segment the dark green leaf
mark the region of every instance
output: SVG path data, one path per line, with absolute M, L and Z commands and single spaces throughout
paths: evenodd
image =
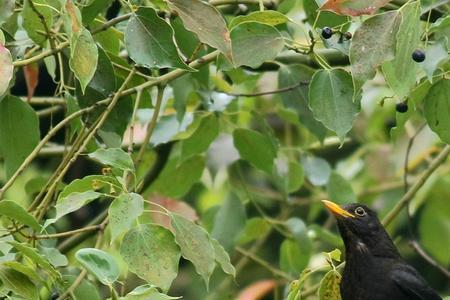
M 216 116 L 213 114 L 208 114 L 202 118 L 198 127 L 196 130 L 189 138 L 182 141 L 182 152 L 181 156 L 185 159 L 190 157 L 194 155 L 202 153 L 208 149 L 210 145 L 219 133 L 219 123 Z
M 84 248 L 79 250 L 74 254 L 79 263 L 91 273 L 102 283 L 106 285 L 110 286 L 118 279 L 119 275 L 119 267 L 117 263 L 112 255 L 104 251 L 98 249 L 92 248 Z
M 171 8 L 176 11 L 182 20 L 185 26 L 185 28 L 195 33 L 198 37 L 200 41 L 210 46 L 219 50 L 230 59 L 232 58 L 231 49 L 230 33 L 227 28 L 225 20 L 216 8 L 205 2 L 198 0 L 167 0 L 169 3 Z
M 326 26 L 332 28 L 343 24 L 348 22 L 349 18 L 345 16 L 339 16 L 332 12 L 326 11 L 321 11 L 319 17 L 318 14 L 319 10 L 318 1 L 314 0 L 303 0 L 303 5 L 307 19 L 307 20 L 310 25 L 316 24 L 316 28 L 322 28 Z
M 180 246 L 182 256 L 186 259 L 192 262 L 195 267 L 197 273 L 201 275 L 207 287 L 209 286 L 209 280 L 215 267 L 215 252 L 208 233 L 202 228 L 191 221 L 177 214 L 171 214 L 171 223 L 174 230 L 176 243 Z
M 129 230 L 132 226 L 137 218 L 143 213 L 144 207 L 144 201 L 142 197 L 138 194 L 132 193 L 127 194 L 122 194 L 113 201 L 108 210 L 109 221 L 109 225 L 111 229 L 111 243 L 121 234 Z
M 92 153 L 88 156 L 100 162 L 101 163 L 123 171 L 129 171 L 134 172 L 134 166 L 133 161 L 128 153 L 123 150 L 119 148 L 109 148 L 105 149 L 101 148 Z
M 232 52 L 234 64 L 236 66 L 248 66 L 253 68 L 257 68 L 267 60 L 273 60 L 284 47 L 284 42 L 283 38 L 276 28 L 265 24 L 254 22 L 246 22 L 240 24 L 233 28 L 231 32 Z
M 110 6 L 113 1 L 111 0 L 94 0 L 88 2 L 89 4 L 83 7 L 82 10 L 82 16 L 83 24 L 88 25 L 93 21 L 94 21 L 95 17 Z
M 424 102 L 424 106 L 425 116 L 429 126 L 441 139 L 443 141 L 450 144 L 450 119 L 448 113 L 450 109 L 450 79 L 443 79 L 434 85 L 433 85 L 429 91 L 426 97 Z
M 37 44 L 42 44 L 47 39 L 47 35 L 45 27 L 41 20 L 39 16 L 34 10 L 35 8 L 44 18 L 47 28 L 51 28 L 53 23 L 52 9 L 49 7 L 49 3 L 45 0 L 33 0 L 34 9 L 31 6 L 29 1 L 24 1 L 24 4 L 22 12 L 23 22 L 23 26 L 26 31 L 28 36 Z
M 178 271 L 178 265 L 180 257 L 180 250 L 178 246 L 174 241 L 174 237 L 171 232 L 164 228 L 156 225 L 145 224 L 129 231 L 125 236 L 122 242 L 120 252 L 124 260 L 128 264 L 129 270 L 146 281 L 159 287 L 165 291 L 169 289 L 173 280 L 176 276 Z
M 353 203 L 357 201 L 356 197 L 351 186 L 349 182 L 339 174 L 335 172 L 332 172 L 327 186 L 327 191 L 328 195 L 333 202 L 340 204 L 344 204 Z
M 102 299 L 99 294 L 97 287 L 95 286 L 87 280 L 83 279 L 81 282 L 75 289 L 73 293 L 74 300 L 87 300 L 85 299 L 94 300 L 100 300 Z M 77 278 L 77 276 L 73 275 L 64 275 L 63 278 L 64 285 L 63 286 L 65 291 L 74 283 Z
M 233 135 L 234 145 L 239 152 L 241 158 L 248 161 L 257 168 L 270 174 L 272 173 L 273 166 L 273 162 L 277 155 L 277 150 L 271 142 L 270 138 L 258 132 L 248 129 L 241 128 L 234 130 Z
M 5 288 L 12 291 L 14 293 L 23 297 L 28 300 L 35 300 L 39 299 L 39 295 L 38 291 L 36 287 L 27 276 L 22 273 L 6 267 L 0 266 L 0 280 Z
M 309 104 L 313 113 L 315 118 L 321 122 L 327 128 L 335 132 L 341 141 L 343 141 L 347 132 L 351 130 L 354 121 L 360 109 L 359 100 L 353 101 L 354 90 L 351 76 L 345 71 L 341 69 L 332 69 L 330 70 L 319 70 L 314 75 L 310 85 L 309 96 Z
M 40 134 L 39 129 L 39 121 L 34 110 L 26 103 L 19 98 L 14 96 L 8 96 L 0 101 L 0 156 L 3 157 L 6 171 L 7 178 L 11 177 L 25 159 L 33 150 L 38 143 Z
M 151 68 L 156 67 L 171 67 L 185 69 L 190 69 L 180 58 L 173 40 L 174 32 L 170 25 L 160 18 L 152 8 L 144 7 L 140 7 L 133 15 L 129 21 L 125 36 L 125 44 L 130 56 L 137 64 Z
M 21 206 L 16 203 L 16 202 L 8 200 L 2 200 L 0 203 L 0 216 L 3 215 L 8 217 L 20 223 L 28 226 L 34 230 L 39 231 L 41 227 L 34 217 L 30 214 Z

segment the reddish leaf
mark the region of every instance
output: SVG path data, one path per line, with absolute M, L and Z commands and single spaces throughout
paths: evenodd
M 198 220 L 198 216 L 193 208 L 185 202 L 178 200 L 163 197 L 159 196 L 152 196 L 149 200 L 154 203 L 155 203 L 164 207 L 171 212 L 176 213 L 184 217 L 189 220 L 194 221 Z M 151 214 L 152 221 L 173 231 L 171 224 L 171 218 L 165 214 L 153 212 Z M 151 205 L 151 210 L 163 211 L 163 209 L 155 205 Z
M 380 8 L 386 5 L 391 0 L 329 0 L 323 4 L 320 10 L 324 10 L 331 11 L 337 14 L 341 15 L 352 16 L 369 15 L 373 14 Z
M 261 299 L 269 293 L 274 289 L 276 285 L 276 281 L 272 279 L 268 280 L 263 280 L 253 283 L 247 287 L 240 293 L 236 299 L 237 300 L 256 300 Z
M 10 80 L 12 79 L 13 73 L 13 69 L 12 58 L 10 53 L 8 49 L 6 48 L 0 43 L 0 96 L 4 94 L 8 88 Z
M 27 87 L 27 96 L 28 102 L 33 96 L 38 83 L 39 72 L 39 68 L 37 64 L 36 63 L 32 63 L 23 67 L 24 75 Z

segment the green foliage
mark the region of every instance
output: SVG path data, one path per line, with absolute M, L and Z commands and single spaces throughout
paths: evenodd
M 339 204 L 361 202 L 375 209 L 382 220 L 388 214 L 394 221 L 387 228 L 402 254 L 442 296 L 450 292 L 447 278 L 407 245 L 411 238 L 443 269 L 449 268 L 448 246 L 450 207 L 445 201 L 450 197 L 449 184 L 450 123 L 449 118 L 449 4 L 444 1 L 327 1 L 155 0 L 111 1 L 4 0 L 0 2 L 0 298 L 48 300 L 56 295 L 77 299 L 165 300 L 182 298 L 215 300 L 244 297 L 297 300 L 340 299 L 339 284 L 345 256 L 342 240 L 319 201 L 327 198 Z M 395 204 L 408 202 L 409 218 Z M 421 63 L 411 57 L 416 50 L 426 55 Z M 401 102 L 406 111 L 395 111 L 396 104 Z M 418 234 L 407 236 L 408 227 Z M 325 26 L 330 34 L 321 36 Z

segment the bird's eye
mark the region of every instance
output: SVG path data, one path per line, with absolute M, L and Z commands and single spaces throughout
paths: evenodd
M 354 212 L 355 212 L 356 215 L 361 216 L 365 216 L 366 214 L 365 210 L 361 207 L 357 207 Z

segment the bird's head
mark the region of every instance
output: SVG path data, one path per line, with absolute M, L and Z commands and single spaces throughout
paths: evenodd
M 330 201 L 324 200 L 322 201 L 328 210 L 336 217 L 339 230 L 344 242 L 347 252 L 359 251 L 360 252 L 370 251 L 373 255 L 393 256 L 397 256 L 398 252 L 377 216 L 376 213 L 363 204 L 355 203 L 340 206 Z

